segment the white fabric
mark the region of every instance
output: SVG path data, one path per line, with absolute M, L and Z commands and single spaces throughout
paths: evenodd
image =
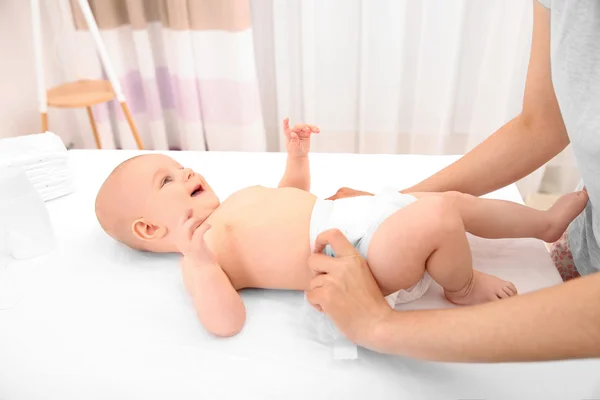
M 281 117 L 290 116 L 292 121 L 320 123 L 324 132 L 337 131 L 335 137 L 322 136 L 313 151 L 333 152 L 461 154 L 481 141 L 520 110 L 531 39 L 533 2 L 496 0 L 474 1 L 343 0 L 320 2 L 313 0 L 250 0 L 256 68 L 248 55 L 251 44 L 245 41 L 236 48 L 241 54 L 235 73 L 230 71 L 231 64 L 215 70 L 210 57 L 194 63 L 197 74 L 217 77 L 221 70 L 238 79 L 258 74 L 263 119 L 229 132 L 228 124 L 204 126 L 181 120 L 175 112 L 163 109 L 164 118 L 155 120 L 142 113 L 136 116 L 136 122 L 148 148 L 166 149 L 171 145 L 200 150 L 204 145 L 203 129 L 218 150 L 253 151 L 257 148 L 280 149 Z M 48 59 L 49 84 L 57 84 L 69 79 L 103 76 L 91 38 L 74 30 L 68 0 L 57 0 L 58 6 L 42 3 L 42 17 L 47 16 L 52 53 L 60 56 Z M 119 53 L 124 56 L 136 54 L 137 59 L 146 60 L 151 52 L 154 61 L 140 63 L 123 58 L 126 67 L 139 67 L 145 97 L 150 105 L 163 100 L 156 86 L 156 67 L 167 65 L 166 53 L 152 51 L 152 44 L 171 39 L 150 24 L 148 32 L 127 32 L 120 38 L 103 31 L 107 45 L 118 42 L 127 47 Z M 573 190 L 580 177 L 569 148 L 545 167 L 518 182 L 523 197 L 540 189 L 555 193 Z M 51 126 L 64 126 L 61 135 L 78 148 L 95 146 L 86 115 L 72 110 L 51 111 Z M 120 143 L 127 148 L 136 147 L 128 126 L 115 118 L 114 112 L 102 105 L 95 108 L 111 116 L 111 121 L 98 121 L 103 147 L 113 148 Z M 222 54 L 232 48 L 230 43 L 217 42 L 213 50 L 224 60 Z
M 0 139 L 0 166 L 6 166 L 17 167 L 23 170 L 44 201 L 50 200 L 70 193 L 74 190 L 72 177 L 67 150 L 60 137 L 50 132 Z
M 247 308 L 247 322 L 241 334 L 229 339 L 214 339 L 201 328 L 182 283 L 177 257 L 128 251 L 104 234 L 95 219 L 93 204 L 97 190 L 114 165 L 137 153 L 110 151 L 70 151 L 78 189 L 75 193 L 47 203 L 58 239 L 58 248 L 46 256 L 10 265 L 22 293 L 19 304 L 0 313 L 0 399 L 55 400 L 88 399 L 338 399 L 540 399 L 555 400 L 600 397 L 599 360 L 552 363 L 479 365 L 422 362 L 370 352 L 359 347 L 359 360 L 337 361 L 332 358 L 331 347 L 314 340 L 313 332 L 300 317 L 304 297 L 301 292 L 266 290 L 246 290 L 242 295 Z M 327 154 L 312 154 L 311 159 L 313 193 L 327 198 L 341 185 L 374 192 L 385 185 L 398 188 L 410 185 L 457 159 L 445 157 Z M 561 282 L 542 243 L 535 240 L 472 240 L 475 267 L 513 281 L 522 294 Z M 204 174 L 222 199 L 238 188 L 255 184 L 276 186 L 285 167 L 285 154 L 256 154 L 199 152 L 172 154 L 178 160 Z M 400 308 L 451 307 L 436 284 L 421 299 Z M 493 193 L 494 197 L 520 201 L 515 186 Z
M 496 0 L 477 1 L 403 0 L 360 1 L 356 0 L 262 0 L 251 2 L 257 60 L 265 125 L 272 141 L 282 137 L 280 122 L 285 116 L 296 122 L 304 121 L 318 125 L 325 134 L 314 139 L 310 149 L 316 152 L 431 154 L 464 154 L 521 111 L 532 32 L 532 2 Z M 523 196 L 537 191 L 543 174 L 541 170 L 518 183 Z
M 0 254 L 3 252 L 11 255 L 16 259 L 32 258 L 48 252 L 54 247 L 55 241 L 50 220 L 49 214 L 43 200 L 23 170 L 15 168 L 0 169 L 0 243 Z
M 314 252 L 316 239 L 320 233 L 332 229 L 339 229 L 359 252 L 363 257 L 367 258 L 369 246 L 374 233 L 384 220 L 400 209 L 414 202 L 416 197 L 406 194 L 401 194 L 396 190 L 383 190 L 372 196 L 364 196 L 333 200 L 318 199 L 313 209 L 310 224 L 310 238 L 311 248 Z M 427 290 L 432 280 L 427 273 L 424 278 L 412 287 L 405 290 L 400 290 L 386 297 L 390 306 L 394 307 L 398 304 L 414 301 L 421 297 Z M 322 252 L 327 255 L 334 256 L 334 252 L 328 244 Z
M 321 198 L 316 201 L 310 218 L 310 241 L 311 251 L 315 250 L 316 240 L 319 234 L 330 229 L 339 229 L 364 258 L 368 258 L 368 250 L 374 234 L 383 221 L 398 210 L 410 204 L 417 199 L 413 196 L 399 193 L 393 189 L 383 191 L 372 196 L 363 196 L 334 200 L 326 200 Z M 306 303 L 308 323 L 313 325 L 321 341 L 325 343 L 331 343 L 334 347 L 333 355 L 335 359 L 354 359 L 358 356 L 356 346 L 347 340 L 335 326 L 330 319 L 323 314 L 318 312 L 311 306 Z M 412 302 L 423 296 L 433 281 L 426 271 L 423 278 L 410 288 L 399 290 L 385 297 L 390 307 L 395 308 L 396 304 Z M 333 249 L 328 245 L 321 251 L 326 255 L 335 256 Z

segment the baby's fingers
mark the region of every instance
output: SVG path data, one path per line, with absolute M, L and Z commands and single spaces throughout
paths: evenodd
M 307 124 L 299 124 L 294 127 L 292 131 L 305 138 L 309 137 L 311 134 L 316 133 L 320 133 L 320 129 L 316 126 Z
M 177 227 L 175 232 L 174 233 L 178 244 L 183 241 L 185 241 L 186 233 L 186 227 L 193 214 L 193 210 L 189 209 L 180 217 L 177 223 L 176 227 Z
M 207 231 L 211 229 L 211 225 L 207 223 L 202 223 L 196 230 L 193 235 L 192 240 L 192 246 L 194 246 L 195 251 L 194 253 L 197 260 L 201 263 L 210 263 L 214 262 L 214 255 L 205 241 L 204 237 Z
M 184 223 L 182 227 L 180 239 L 186 243 L 192 240 L 194 234 L 198 228 L 203 222 L 197 217 L 191 217 Z
M 204 236 L 207 231 L 211 228 L 211 225 L 207 223 L 200 223 L 200 225 L 196 227 L 195 231 L 192 234 L 192 241 L 195 243 L 204 241 Z
M 290 129 L 289 122 L 289 118 L 286 117 L 283 121 L 283 127 L 284 131 L 286 131 Z
M 293 129 L 294 131 L 298 132 L 302 131 L 307 132 L 313 132 L 315 133 L 320 132 L 320 128 L 314 125 L 308 124 L 296 124 Z
M 293 129 L 293 131 L 297 133 L 304 132 L 310 132 L 311 130 L 311 129 L 308 124 L 296 124 Z
M 179 221 L 179 225 L 182 226 L 191 218 L 193 214 L 193 210 L 192 209 L 188 209 L 180 218 Z

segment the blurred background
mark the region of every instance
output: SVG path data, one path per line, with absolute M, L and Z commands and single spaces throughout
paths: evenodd
M 174 149 L 208 151 L 281 151 L 281 119 L 290 117 L 292 123 L 305 122 L 318 125 L 323 133 L 313 139 L 312 152 L 427 154 L 463 154 L 520 112 L 529 55 L 532 25 L 532 0 L 92 0 L 88 1 L 146 149 Z M 41 132 L 38 104 L 30 2 L 22 0 L 0 1 L 0 138 Z M 47 88 L 82 79 L 106 79 L 106 75 L 89 31 L 76 0 L 40 0 L 44 74 Z M 557 194 L 573 190 L 579 178 L 569 147 L 548 164 L 517 184 L 523 197 L 534 206 L 546 208 Z M 85 109 L 49 108 L 49 130 L 59 135 L 70 148 L 97 148 Z M 112 101 L 92 107 L 103 149 L 136 148 L 122 110 Z

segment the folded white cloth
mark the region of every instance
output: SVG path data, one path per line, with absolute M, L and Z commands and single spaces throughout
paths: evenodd
M 0 140 L 0 167 L 4 166 L 17 167 L 21 168 L 45 201 L 69 194 L 74 191 L 74 187 L 71 170 L 69 164 L 68 152 L 61 138 L 50 131 L 45 133 L 25 135 Z

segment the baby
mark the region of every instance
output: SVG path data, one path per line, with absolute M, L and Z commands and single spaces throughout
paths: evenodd
M 536 238 L 549 242 L 558 239 L 568 225 L 583 209 L 587 201 L 586 191 L 564 195 L 549 211 L 539 211 L 511 202 L 479 198 L 459 193 L 387 193 L 334 200 L 320 199 L 310 193 L 310 175 L 308 155 L 311 135 L 320 132 L 316 126 L 303 124 L 290 128 L 287 118 L 284 123 L 288 154 L 285 172 L 277 189 L 255 186 L 239 190 L 221 202 L 204 178 L 166 155 L 150 154 L 134 157 L 117 166 L 102 185 L 96 200 L 96 215 L 103 229 L 115 239 L 134 249 L 156 252 L 182 252 L 182 277 L 201 324 L 216 336 L 233 336 L 241 330 L 245 322 L 245 307 L 237 290 L 250 287 L 308 291 L 313 274 L 306 264 L 320 232 L 332 229 L 340 229 L 366 259 L 379 286 L 391 305 L 414 300 L 423 295 L 432 279 L 441 285 L 448 300 L 459 305 L 475 304 L 514 296 L 518 292 L 512 283 L 473 269 L 470 250 L 465 231 L 483 238 Z M 328 246 L 323 252 L 333 255 Z

